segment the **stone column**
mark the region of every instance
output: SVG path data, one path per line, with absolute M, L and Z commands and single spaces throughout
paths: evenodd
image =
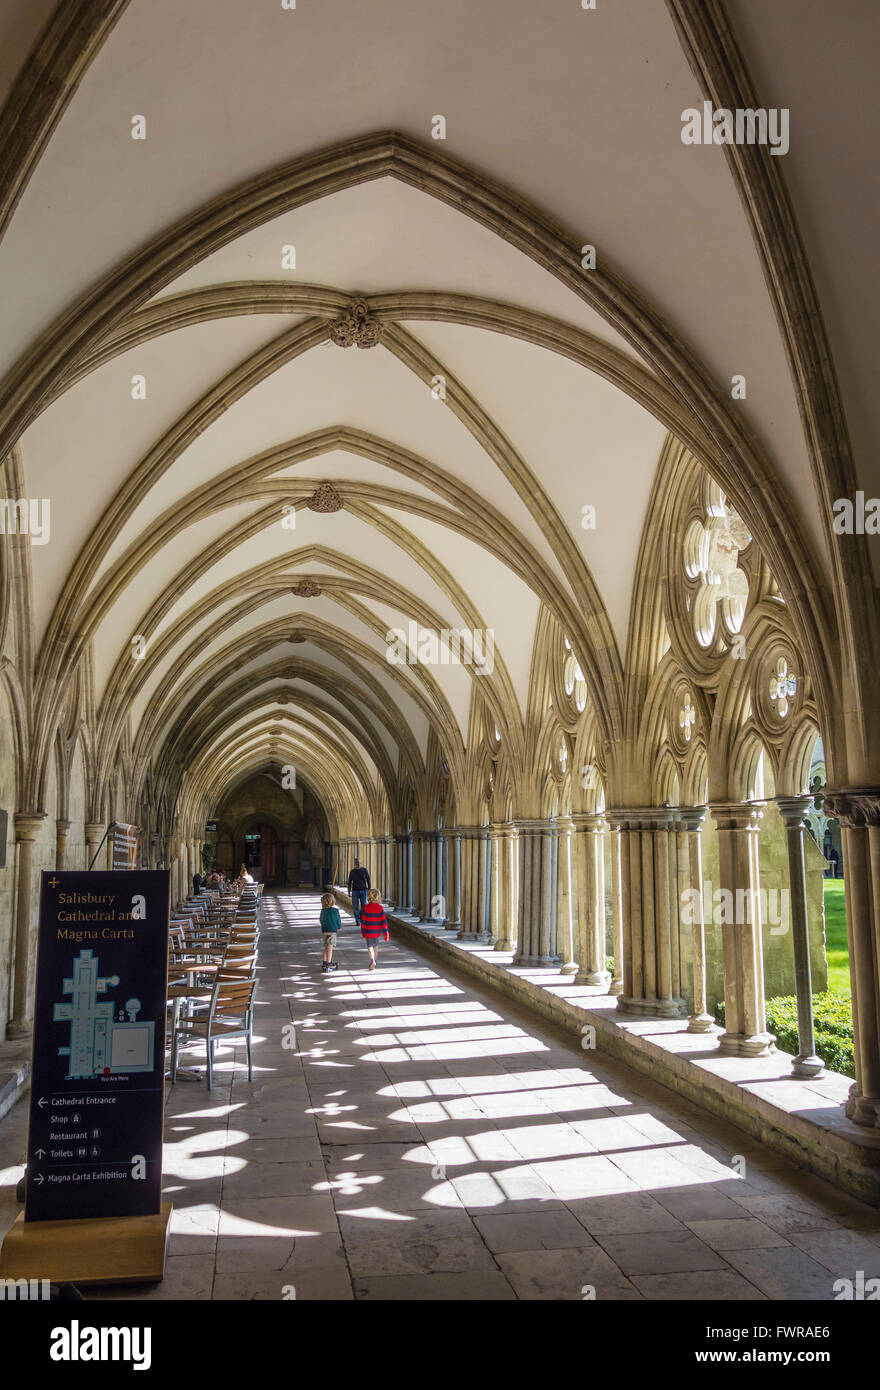
M 613 996 L 620 996 L 624 991 L 623 971 L 624 951 L 624 943 L 621 859 L 621 835 L 619 829 L 611 828 L 607 831 L 610 856 L 612 904 L 613 962 L 613 974 L 608 993 Z
M 432 830 L 427 837 L 427 884 L 426 915 L 429 921 L 434 921 L 442 919 L 442 902 L 437 901 L 442 898 L 440 879 L 441 873 L 441 860 L 440 856 L 441 840 L 440 831 Z
M 392 867 L 392 837 L 387 834 L 380 837 L 380 859 L 382 867 L 383 891 L 383 897 L 386 907 L 393 909 L 395 901 L 394 891 L 394 881 Z
M 850 1090 L 845 1113 L 855 1124 L 880 1127 L 880 971 L 878 967 L 877 926 L 880 921 L 880 787 L 855 787 L 826 793 L 824 808 L 828 815 L 836 817 L 841 827 L 854 1028 L 854 1048 L 856 1079 Z
M 763 813 L 759 807 L 745 803 L 723 803 L 710 807 L 718 828 L 718 840 L 725 992 L 725 1031 L 718 1041 L 722 1053 L 751 1057 L 769 1055 L 776 1043 L 766 1028 L 759 886 L 758 832 Z
M 564 960 L 559 972 L 567 976 L 575 976 L 578 971 L 578 950 L 576 937 L 574 895 L 576 878 L 572 862 L 572 854 L 574 823 L 569 817 L 555 819 L 553 841 L 553 869 L 556 888 L 556 901 L 557 939 L 558 949 Z
M 688 1021 L 688 1033 L 707 1033 L 715 1030 L 715 1023 L 707 1008 L 706 940 L 703 902 L 702 829 L 707 807 L 679 807 L 678 817 L 679 833 L 679 862 L 681 869 L 679 880 L 681 890 L 680 919 L 685 927 L 690 926 L 692 937 L 693 993 L 693 1009 Z M 683 899 L 686 892 L 690 906 L 686 908 Z
M 501 938 L 503 931 L 503 863 L 500 848 L 502 842 L 502 827 L 494 822 L 489 829 L 489 836 L 491 849 L 490 858 L 491 865 L 490 880 L 489 923 L 489 942 L 494 945 Z
M 490 856 L 488 827 L 483 826 L 462 827 L 462 870 L 464 891 L 462 897 L 462 925 L 457 939 L 485 943 L 489 938 L 489 892 Z
M 67 839 L 71 821 L 63 819 L 56 819 L 56 853 L 55 868 L 57 872 L 64 872 L 65 864 L 67 845 Z
M 679 996 L 680 970 L 678 963 L 678 914 L 673 891 L 674 872 L 672 829 L 678 811 L 667 807 L 648 807 L 611 812 L 621 837 L 621 902 L 623 917 L 624 987 L 617 1006 L 621 1011 L 645 1016 L 680 1017 L 687 1011 L 686 1002 Z
M 606 824 L 603 814 L 578 814 L 573 817 L 576 833 L 574 838 L 577 887 L 578 968 L 575 984 L 607 987 L 611 981 L 611 976 L 605 967 L 605 894 L 604 839 Z
M 84 826 L 86 870 L 90 868 L 105 832 L 105 826 L 102 822 L 92 823 L 87 822 Z
M 404 910 L 407 915 L 412 915 L 415 911 L 414 882 L 414 838 L 412 832 L 408 832 L 405 838 L 404 851 L 405 886 L 404 899 L 405 905 Z
M 798 1025 L 798 1054 L 792 1061 L 792 1074 L 801 1077 L 817 1076 L 824 1068 L 824 1062 L 816 1055 L 812 992 L 804 836 L 806 827 L 805 814 L 813 804 L 813 798 L 806 795 L 792 797 L 777 797 L 777 803 L 786 827 L 791 901 L 790 917 L 793 937 Z
M 32 901 L 34 881 L 34 846 L 45 819 L 45 812 L 35 813 L 16 813 L 13 821 L 16 846 L 16 892 L 12 1016 L 7 1025 L 7 1037 L 11 1039 L 29 1037 L 33 1031 L 33 973 L 37 935 L 37 923 L 32 920 Z
M 515 826 L 507 824 L 502 829 L 502 838 L 498 840 L 497 848 L 500 862 L 499 867 L 502 890 L 502 903 L 501 926 L 499 937 L 494 943 L 494 950 L 514 953 L 516 948 L 518 889 L 518 834 Z
M 447 860 L 447 915 L 443 926 L 449 930 L 461 928 L 461 884 L 462 862 L 461 833 L 458 827 L 444 832 Z
M 518 916 L 517 945 L 513 964 L 517 966 L 559 968 L 563 963 L 557 944 L 556 889 L 553 848 L 554 826 L 549 820 L 527 819 L 514 822 L 519 835 Z

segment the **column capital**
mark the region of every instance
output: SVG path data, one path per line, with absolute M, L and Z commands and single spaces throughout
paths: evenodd
M 787 828 L 804 828 L 806 813 L 814 803 L 814 798 L 806 794 L 795 796 L 780 796 L 775 799 L 781 816 Z
M 596 813 L 574 813 L 569 817 L 575 831 L 602 832 L 608 829 L 608 822 L 604 812 Z
M 535 834 L 544 834 L 552 832 L 557 824 L 554 820 L 545 818 L 518 818 L 512 823 L 520 835 Z
M 72 823 L 69 819 L 57 818 L 55 823 L 56 827 L 56 832 L 59 833 L 64 834 L 68 832 Z
M 757 832 L 764 813 L 762 805 L 746 802 L 728 802 L 724 803 L 710 803 L 709 809 L 719 829 Z
M 14 831 L 16 842 L 33 842 L 39 833 L 46 819 L 46 812 L 29 813 L 25 812 L 15 812 L 13 819 Z
M 834 817 L 844 826 L 851 828 L 863 828 L 880 826 L 880 787 L 849 787 L 836 790 L 825 790 L 823 805 L 826 814 Z
M 699 832 L 704 824 L 708 808 L 704 806 L 681 806 L 677 808 L 677 829 L 691 833 Z
M 671 831 L 681 808 L 672 806 L 661 807 L 639 807 L 610 809 L 604 814 L 613 828 L 624 830 L 657 831 Z

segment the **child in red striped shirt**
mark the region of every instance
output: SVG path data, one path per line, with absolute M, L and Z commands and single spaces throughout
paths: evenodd
M 379 890 L 371 889 L 367 895 L 367 901 L 361 911 L 361 933 L 368 947 L 370 958 L 369 970 L 374 970 L 378 962 L 378 946 L 380 938 L 387 942 L 389 938 L 387 918 L 381 905 Z

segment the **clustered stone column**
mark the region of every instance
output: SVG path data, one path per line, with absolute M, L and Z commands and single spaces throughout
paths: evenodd
M 681 1018 L 688 1008 L 681 994 L 681 981 L 676 853 L 674 827 L 678 809 L 649 807 L 609 812 L 620 836 L 621 902 L 624 970 L 623 991 L 618 997 L 618 1008 L 627 1013 Z
M 445 844 L 446 874 L 446 915 L 444 921 L 444 927 L 449 930 L 456 930 L 461 928 L 461 874 L 462 866 L 461 833 L 457 827 L 443 832 Z
M 678 878 L 680 902 L 687 893 L 690 904 L 691 948 L 693 984 L 693 1007 L 688 1022 L 688 1031 L 694 1033 L 707 1033 L 715 1030 L 714 1018 L 708 1013 L 706 941 L 703 899 L 702 830 L 707 807 L 678 807 Z
M 763 813 L 758 807 L 743 803 L 722 803 L 711 807 L 718 831 L 719 876 L 722 895 L 722 927 L 725 997 L 725 1031 L 718 1040 L 722 1053 L 752 1057 L 767 1055 L 774 1050 L 775 1041 L 766 1029 L 758 845 L 759 826 Z M 724 899 L 731 907 L 724 912 Z
M 817 1076 L 823 1069 L 824 1063 L 816 1054 L 811 977 L 804 836 L 806 829 L 805 813 L 812 804 L 811 796 L 804 795 L 793 797 L 778 797 L 777 803 L 786 827 L 791 901 L 791 921 L 795 968 L 795 983 L 798 1019 L 798 1054 L 792 1061 L 792 1072 L 795 1076 L 806 1077 Z
M 608 987 L 612 977 L 605 967 L 605 875 L 604 856 L 606 820 L 601 814 L 574 815 L 577 892 L 578 949 L 577 953 L 578 967 L 575 984 Z
M 538 819 L 525 819 L 515 822 L 519 837 L 518 911 L 517 943 L 513 965 L 532 967 L 557 967 L 563 963 L 557 944 L 557 898 L 555 840 L 553 821 Z
M 395 835 L 397 858 L 397 910 L 403 915 L 411 915 L 414 910 L 413 887 L 413 837 L 411 832 Z
M 461 835 L 461 872 L 462 876 L 461 917 L 462 924 L 458 934 L 458 939 L 474 942 L 487 942 L 489 938 L 489 880 L 491 851 L 488 826 L 467 826 L 458 828 Z
M 841 828 L 852 991 L 856 1080 L 850 1090 L 845 1114 L 855 1123 L 880 1128 L 880 970 L 878 966 L 877 932 L 880 921 L 880 787 L 854 787 L 826 793 L 824 804 L 826 813 L 837 818 Z
M 14 830 L 16 846 L 16 897 L 13 978 L 13 1001 L 12 1016 L 7 1025 L 7 1036 L 11 1039 L 29 1036 L 33 1030 L 33 982 L 36 938 L 36 923 L 32 921 L 32 904 L 34 893 L 34 846 L 45 819 L 45 812 L 32 813 L 16 813 L 14 817 Z
M 575 920 L 575 872 L 572 861 L 574 833 L 574 821 L 569 818 L 556 819 L 554 830 L 554 870 L 556 882 L 556 908 L 558 949 L 563 958 L 563 963 L 560 968 L 562 974 L 576 976 L 579 970 Z
M 502 900 L 500 919 L 500 934 L 493 944 L 496 951 L 515 952 L 517 939 L 518 911 L 518 856 L 519 848 L 518 831 L 514 825 L 506 824 L 503 828 L 502 837 L 498 844 L 499 859 L 504 856 L 501 862 Z

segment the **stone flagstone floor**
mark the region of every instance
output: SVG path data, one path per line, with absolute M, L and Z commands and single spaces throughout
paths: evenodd
M 160 1286 L 86 1291 L 88 1297 L 305 1300 L 512 1299 L 833 1299 L 836 1278 L 880 1277 L 880 1212 L 862 1205 L 625 1066 L 578 1048 L 575 1041 L 460 976 L 438 968 L 393 942 L 382 948 L 378 971 L 368 973 L 366 951 L 351 918 L 344 912 L 335 973 L 322 977 L 317 894 L 268 895 L 260 949 L 254 1081 L 229 1049 L 219 1052 L 214 1091 L 190 1080 L 168 1089 L 164 1191 L 175 1206 L 166 1279 Z M 27 1104 L 20 1102 L 0 1124 L 0 1234 L 12 1223 L 26 1135 Z M 195 1050 L 183 1062 L 201 1065 Z

